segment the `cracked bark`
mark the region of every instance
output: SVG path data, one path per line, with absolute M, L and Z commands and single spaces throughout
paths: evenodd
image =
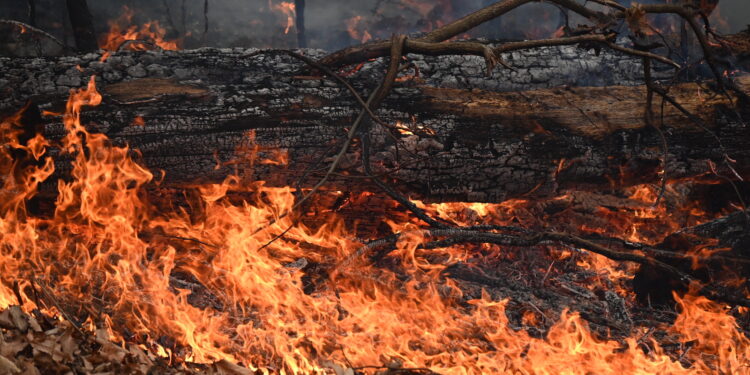
M 556 47 L 508 54 L 518 72 L 496 69 L 492 77 L 484 77 L 483 59 L 474 56 L 434 57 L 409 56 L 421 74 L 399 83 L 377 112 L 384 121 L 412 129 L 413 134 L 397 134 L 399 146 L 382 130 L 373 130 L 373 173 L 388 175 L 392 185 L 411 197 L 437 201 L 458 200 L 483 201 L 554 196 L 566 190 L 605 190 L 627 185 L 659 181 L 662 156 L 659 133 L 644 124 L 645 86 L 611 86 L 610 79 L 634 84 L 639 78 L 638 60 L 610 53 L 599 56 L 570 47 Z M 98 55 L 40 59 L 0 59 L 0 71 L 10 72 L 0 86 L 8 95 L 0 103 L 0 110 L 8 112 L 30 97 L 41 109 L 60 110 L 69 88 L 84 85 L 92 74 L 98 75 L 98 85 L 105 96 L 103 105 L 85 110 L 84 117 L 90 129 L 106 133 L 116 144 L 127 144 L 141 153 L 141 160 L 154 171 L 165 170 L 168 185 L 200 181 L 218 181 L 235 172 L 276 185 L 291 185 L 322 156 L 333 154 L 359 108 L 348 92 L 329 79 L 298 75 L 305 67 L 285 56 L 245 57 L 255 50 L 202 50 L 177 52 L 118 53 L 102 64 Z M 671 85 L 669 94 L 708 123 L 744 178 L 750 176 L 750 133 L 735 113 L 747 115 L 747 104 L 737 106 L 696 83 Z M 669 178 L 712 178 L 710 162 L 720 165 L 724 157 L 716 140 L 667 104 L 663 116 L 669 149 L 666 168 Z M 350 177 L 361 174 L 358 147 L 353 147 L 329 187 L 342 190 L 376 190 L 366 178 Z M 368 94 L 386 71 L 381 61 L 371 62 L 349 78 L 356 89 Z M 60 118 L 45 117 L 45 135 L 55 140 L 63 136 Z M 288 166 L 276 166 L 276 149 L 289 152 Z M 58 178 L 70 169 L 64 158 L 57 161 Z M 261 162 L 249 163 L 247 156 L 257 145 Z M 312 185 L 323 172 L 313 172 L 301 184 Z M 748 91 L 750 79 L 741 76 L 738 84 Z M 583 83 L 610 85 L 605 87 L 574 87 Z M 611 66 L 635 66 L 618 72 Z M 136 118 L 143 118 L 145 126 L 136 125 Z

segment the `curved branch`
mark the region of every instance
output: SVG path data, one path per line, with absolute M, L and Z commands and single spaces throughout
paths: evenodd
M 461 34 L 473 28 L 498 17 L 520 6 L 530 2 L 539 0 L 506 0 L 498 2 L 466 16 L 427 34 L 418 40 L 426 42 L 439 42 L 444 41 Z M 601 22 L 610 19 L 605 14 L 589 9 L 573 0 L 543 0 L 552 3 L 557 4 L 563 7 L 571 10 L 589 19 Z
M 542 47 L 569 45 L 584 43 L 600 43 L 614 50 L 627 54 L 640 57 L 647 57 L 672 66 L 679 68 L 679 64 L 663 56 L 648 52 L 636 50 L 615 44 L 612 40 L 616 34 L 585 34 L 583 35 L 557 38 L 543 39 L 504 43 L 494 47 L 484 43 L 467 41 L 442 42 L 438 43 L 426 42 L 421 39 L 406 39 L 404 46 L 404 52 L 433 56 L 450 55 L 473 55 L 483 57 L 487 62 L 489 70 L 499 61 L 499 55 L 503 53 L 520 50 Z M 391 48 L 391 41 L 363 45 L 353 48 L 350 55 L 342 56 L 342 60 L 331 63 L 336 66 L 388 56 Z
M 14 26 L 20 28 L 24 32 L 30 32 L 37 35 L 40 35 L 52 41 L 62 47 L 67 49 L 68 47 L 61 41 L 50 34 L 38 28 L 25 23 L 13 20 L 0 19 L 0 24 L 5 24 Z
M 527 3 L 541 1 L 539 0 L 503 0 L 475 12 L 431 32 L 420 38 L 415 39 L 415 41 L 430 43 L 439 43 L 461 34 Z M 390 50 L 390 41 L 381 40 L 343 49 L 328 55 L 320 60 L 320 63 L 336 68 L 387 55 Z M 608 23 L 612 18 L 606 14 L 589 9 L 573 0 L 543 0 L 571 10 L 591 20 L 604 24 Z

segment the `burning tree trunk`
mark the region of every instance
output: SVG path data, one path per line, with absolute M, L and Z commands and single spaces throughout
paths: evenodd
M 588 67 L 591 82 L 604 83 L 597 75 L 596 57 L 572 48 L 553 48 L 516 56 L 517 69 L 530 75 L 531 81 L 518 83 L 515 72 L 495 72 L 493 77 L 483 77 L 480 58 L 412 58 L 419 75 L 408 72 L 376 113 L 394 129 L 373 128 L 375 174 L 394 180 L 399 189 L 412 196 L 435 200 L 498 201 L 515 197 L 551 196 L 567 189 L 606 189 L 616 186 L 659 181 L 662 170 L 671 179 L 707 176 L 749 175 L 748 129 L 737 117 L 748 110 L 738 99 L 718 96 L 694 83 L 669 86 L 669 94 L 686 110 L 697 115 L 691 119 L 668 103 L 652 107 L 658 129 L 645 125 L 645 86 L 571 87 L 504 92 L 520 87 L 534 88 L 560 82 L 579 66 Z M 106 104 L 85 113 L 87 120 L 117 143 L 126 143 L 142 152 L 144 162 L 154 171 L 165 170 L 167 182 L 219 181 L 238 170 L 255 179 L 275 184 L 311 186 L 321 174 L 314 172 L 303 178 L 307 170 L 331 158 L 359 107 L 348 92 L 332 81 L 305 73 L 305 67 L 283 56 L 247 56 L 251 51 L 205 51 L 121 54 L 99 63 L 97 55 L 44 61 L 23 75 L 14 77 L 20 90 L 11 92 L 10 99 L 36 93 L 35 101 L 41 108 L 55 108 L 63 99 L 64 87 L 84 84 L 90 74 L 98 74 Z M 332 178 L 333 188 L 372 190 L 369 180 L 363 179 L 357 150 L 345 156 L 341 173 Z M 378 62 L 368 64 L 351 77 L 352 84 L 362 92 L 375 85 L 383 70 Z M 289 166 L 276 159 L 253 164 L 246 156 L 258 146 L 262 160 L 279 156 L 269 151 L 288 151 Z M 58 118 L 47 116 L 47 135 L 53 138 L 62 136 Z M 631 68 L 613 79 L 634 83 L 639 73 Z M 620 66 L 635 63 L 632 59 L 605 54 L 601 61 L 620 61 Z M 538 66 L 546 55 L 564 55 L 551 67 Z M 563 57 L 574 52 L 584 54 L 584 64 Z M 7 60 L 5 70 L 12 73 L 14 65 L 27 63 Z M 737 82 L 746 89 L 750 81 L 744 76 Z M 64 172 L 68 165 L 61 161 L 57 169 Z M 8 100 L 3 104 L 8 110 L 16 101 Z M 737 161 L 736 167 L 726 163 L 728 157 Z M 497 76 L 509 77 L 510 83 L 503 83 Z

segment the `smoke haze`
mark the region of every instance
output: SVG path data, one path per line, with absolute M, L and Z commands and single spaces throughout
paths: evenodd
M 184 48 L 192 48 L 204 46 L 225 47 L 265 47 L 290 48 L 298 46 L 294 26 L 285 33 L 289 25 L 288 15 L 279 10 L 282 0 L 208 0 L 208 13 L 204 15 L 204 0 L 89 0 L 97 33 L 105 33 L 109 28 L 108 21 L 121 17 L 126 11 L 126 7 L 134 11 L 133 24 L 140 24 L 154 20 L 164 27 L 168 37 L 181 40 Z M 493 0 L 308 0 L 305 11 L 308 45 L 314 48 L 335 49 L 373 38 L 386 38 L 395 33 L 412 33 L 425 32 L 489 4 Z M 519 8 L 499 19 L 477 29 L 463 37 L 486 37 L 494 39 L 518 39 L 548 37 L 564 23 L 559 9 L 547 4 L 532 3 Z M 36 25 L 72 45 L 72 36 L 63 0 L 35 0 L 37 10 Z M 719 7 L 711 17 L 715 27 L 725 33 L 733 33 L 744 29 L 750 21 L 750 3 L 746 0 L 721 0 Z M 12 19 L 28 23 L 27 4 L 26 0 L 0 0 L 0 19 Z M 569 23 L 573 26 L 581 20 L 571 16 Z M 208 22 L 208 32 L 204 33 L 206 18 Z

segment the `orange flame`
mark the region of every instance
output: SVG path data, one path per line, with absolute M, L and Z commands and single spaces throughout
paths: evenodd
M 169 41 L 164 39 L 167 33 L 165 29 L 159 25 L 158 21 L 153 21 L 147 22 L 140 27 L 133 24 L 134 11 L 124 5 L 122 15 L 117 19 L 108 22 L 110 28 L 107 34 L 100 37 L 99 44 L 101 48 L 107 51 L 115 51 L 128 41 L 143 41 L 151 43 L 164 50 L 180 50 L 178 40 Z M 131 50 L 140 50 L 147 49 L 146 46 L 137 43 L 133 43 L 128 46 Z M 110 55 L 106 52 L 103 61 Z
M 296 7 L 294 3 L 289 1 L 283 1 L 279 4 L 275 4 L 270 0 L 269 1 L 269 9 L 277 11 L 286 16 L 287 20 L 284 33 L 288 34 L 291 29 L 295 25 Z
M 237 176 L 229 176 L 223 183 L 195 186 L 194 199 L 171 207 L 149 197 L 153 174 L 130 158 L 135 151 L 112 145 L 106 136 L 89 132 L 81 122 L 82 109 L 102 102 L 93 79 L 85 89 L 72 92 L 62 120 L 67 133 L 60 143 L 61 152 L 73 158 L 69 181 L 59 181 L 56 208 L 52 218 L 27 214 L 23 204 L 36 193 L 38 184 L 53 173 L 52 157 L 45 157 L 46 141 L 39 136 L 23 144 L 19 139 L 20 113 L 2 122 L 0 160 L 4 196 L 0 224 L 0 309 L 14 302 L 13 291 L 7 286 L 14 280 L 36 280 L 50 286 L 62 300 L 75 301 L 61 306 L 86 317 L 92 331 L 100 323 L 99 335 L 118 342 L 133 341 L 165 357 L 178 352 L 183 360 L 206 362 L 225 360 L 239 362 L 253 370 L 291 374 L 330 373 L 333 366 L 395 364 L 404 368 L 425 368 L 438 373 L 487 374 L 652 374 L 747 373 L 750 344 L 726 309 L 705 299 L 687 296 L 677 298 L 683 310 L 671 330 L 684 342 L 696 339 L 699 350 L 687 355 L 693 366 L 685 367 L 653 341 L 647 353 L 635 337 L 619 341 L 597 338 L 577 313 L 565 311 L 543 339 L 512 328 L 505 309 L 508 301 L 498 301 L 483 291 L 480 297 L 463 303 L 463 292 L 440 272 L 450 265 L 467 258 L 473 250 L 459 246 L 427 251 L 418 247 L 425 239 L 420 227 L 408 222 L 391 222 L 393 229 L 405 232 L 390 255 L 401 261 L 402 276 L 391 270 L 345 261 L 355 256 L 362 245 L 338 217 L 316 225 L 297 224 L 293 215 L 280 216 L 292 208 L 295 197 L 291 188 L 268 188 L 261 182 L 242 183 Z M 523 220 L 524 199 L 497 204 L 418 204 L 432 212 L 461 223 Z M 309 280 L 304 269 L 308 263 L 336 265 L 323 280 Z M 21 167 L 13 150 L 22 150 L 44 165 L 31 164 Z M 237 204 L 228 195 L 239 190 L 251 197 Z M 434 265 L 427 256 L 442 256 L 446 261 Z M 527 314 L 523 321 L 533 325 L 537 319 Z M 169 336 L 174 345 L 158 340 Z M 284 236 L 272 241 L 282 231 Z
M 350 37 L 355 40 L 365 43 L 373 38 L 367 30 L 360 31 L 360 24 L 363 18 L 362 16 L 355 16 L 346 20 L 346 27 Z

